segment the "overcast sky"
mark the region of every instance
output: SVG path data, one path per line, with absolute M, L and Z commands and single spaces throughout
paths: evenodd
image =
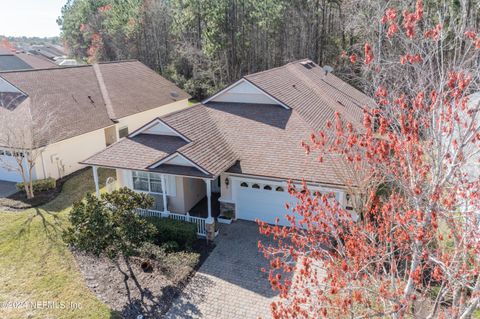
M 62 7 L 68 0 L 0 0 L 0 35 L 11 36 L 35 36 L 44 37 L 57 36 L 61 33 L 56 21 L 57 17 L 60 15 Z

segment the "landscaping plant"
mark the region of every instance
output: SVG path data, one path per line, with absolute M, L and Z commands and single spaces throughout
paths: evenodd
M 478 217 L 480 200 L 478 171 L 480 144 L 479 100 L 472 96 L 479 88 L 480 37 L 465 19 L 467 7 L 453 10 L 443 1 L 429 2 L 429 11 L 425 11 L 421 0 L 412 7 L 403 7 L 407 2 L 398 2 L 399 7 L 386 7 L 377 25 L 373 20 L 372 27 L 377 41 L 363 45 L 361 55 L 358 50 L 344 55 L 357 71 L 377 85 L 372 105 L 344 106 L 364 108 L 363 124 L 359 125 L 337 112 L 333 123 L 327 123 L 325 130 L 313 133 L 308 141 L 301 142 L 306 152 L 323 163 L 339 168 L 336 173 L 348 187 L 355 213 L 348 211 L 329 194 L 311 193 L 305 183 L 301 186 L 290 183 L 289 193 L 298 199 L 297 204 L 288 208 L 293 212 L 287 216 L 291 227 L 274 226 L 259 222 L 261 233 L 273 237 L 274 244 L 258 244 L 270 262 L 269 277 L 272 288 L 280 293 L 280 299 L 272 304 L 273 318 L 365 318 L 382 317 L 401 318 L 417 316 L 423 318 L 471 318 L 480 303 L 480 230 Z
M 127 188 L 122 188 L 111 193 L 102 194 L 100 198 L 87 193 L 86 200 L 75 202 L 69 216 L 69 220 L 71 224 L 64 233 L 65 241 L 77 249 L 97 256 L 104 254 L 111 258 L 115 258 L 122 255 L 127 257 L 133 253 L 146 242 L 152 241 L 155 232 L 155 227 L 137 214 L 136 209 L 141 208 L 145 209 L 150 208 L 153 204 L 153 199 L 146 194 L 141 193 L 137 193 Z

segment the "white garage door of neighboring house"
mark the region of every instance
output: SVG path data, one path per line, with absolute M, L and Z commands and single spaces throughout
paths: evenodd
M 262 221 L 269 223 L 274 224 L 276 218 L 279 218 L 279 225 L 289 225 L 285 215 L 293 213 L 285 209 L 285 203 L 294 204 L 296 199 L 288 193 L 286 187 L 273 184 L 269 184 L 266 182 L 257 182 L 237 180 L 234 183 L 233 193 L 236 198 L 236 208 L 237 218 L 240 219 L 255 221 L 257 218 Z
M 15 167 L 18 165 L 16 162 L 14 157 L 7 155 L 0 155 L 0 181 L 20 182 L 22 181 L 21 174 L 16 170 L 9 170 L 5 167 Z

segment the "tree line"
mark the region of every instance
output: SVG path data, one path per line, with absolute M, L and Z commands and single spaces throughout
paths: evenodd
M 382 26 L 374 19 L 390 5 L 396 1 L 374 0 L 357 1 L 353 0 L 69 0 L 63 8 L 58 22 L 62 30 L 62 39 L 74 57 L 91 62 L 136 58 L 174 82 L 195 97 L 200 99 L 235 81 L 244 75 L 282 65 L 292 60 L 308 58 L 321 65 L 330 65 L 348 81 L 353 77 L 342 66 L 345 61 L 340 58 L 342 51 L 363 50 L 359 45 L 367 39 L 375 39 Z M 453 12 L 467 8 L 470 19 L 478 26 L 478 0 L 452 0 L 447 2 Z M 425 2 L 426 12 L 439 3 L 433 0 Z

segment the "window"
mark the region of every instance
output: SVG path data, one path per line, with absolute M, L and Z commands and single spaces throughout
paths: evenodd
M 272 190 L 272 187 L 269 185 L 265 185 L 264 188 L 264 190 Z
M 283 187 L 279 186 L 276 188 L 277 193 L 278 192 L 284 192 L 284 191 Z
M 247 187 L 248 188 L 249 187 L 247 183 L 243 182 L 239 185 L 242 187 Z
M 132 173 L 133 185 L 133 189 L 138 191 L 142 191 L 154 193 L 163 193 L 162 188 L 161 176 L 160 174 L 144 172 L 133 171 Z
M 0 107 L 3 107 L 8 110 L 13 110 L 25 100 L 28 96 L 17 88 L 5 80 L 0 77 Z M 14 58 L 16 57 L 11 57 Z
M 128 127 L 123 127 L 119 129 L 119 138 L 121 138 L 126 137 L 129 133 Z
M 253 183 L 252 188 L 256 189 L 260 189 L 260 186 L 258 184 L 254 184 Z

